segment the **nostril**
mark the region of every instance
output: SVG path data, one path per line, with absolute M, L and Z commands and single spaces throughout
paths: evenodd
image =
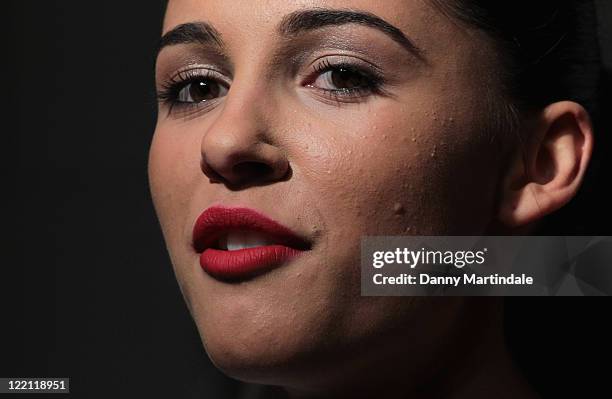
M 247 162 L 242 162 L 234 165 L 233 169 L 233 173 L 240 178 L 248 180 L 254 179 L 263 178 L 272 174 L 273 170 L 271 166 L 261 162 L 256 162 L 251 161 Z

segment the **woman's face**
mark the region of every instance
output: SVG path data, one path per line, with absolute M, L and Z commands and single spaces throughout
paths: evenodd
M 500 176 L 499 149 L 487 128 L 493 92 L 497 89 L 495 58 L 490 43 L 479 33 L 466 29 L 425 0 L 328 0 L 280 1 L 170 0 L 164 24 L 165 44 L 159 54 L 156 69 L 157 88 L 162 94 L 157 125 L 150 153 L 149 173 L 154 202 L 180 287 L 211 357 L 218 367 L 235 377 L 259 382 L 295 384 L 307 373 L 322 384 L 351 356 L 367 359 L 409 353 L 415 364 L 426 362 L 441 341 L 450 335 L 464 308 L 461 299 L 374 298 L 360 296 L 360 240 L 363 235 L 475 235 L 483 233 L 495 215 L 495 190 Z M 283 225 L 308 242 L 308 250 L 257 277 L 227 281 L 204 272 L 193 244 L 193 228 L 201 212 L 214 205 L 251 208 Z M 179 25 L 192 23 L 187 29 L 176 29 Z

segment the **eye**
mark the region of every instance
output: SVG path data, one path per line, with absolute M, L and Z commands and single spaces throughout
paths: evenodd
M 170 115 L 171 114 L 180 112 L 184 114 L 199 111 L 204 111 L 215 105 L 217 99 L 226 96 L 229 90 L 231 79 L 228 79 L 226 74 L 210 68 L 199 67 L 195 67 L 191 69 L 180 71 L 161 85 L 157 93 L 158 101 L 167 107 Z
M 386 81 L 381 72 L 375 66 L 368 66 L 362 60 L 358 65 L 357 61 L 338 60 L 333 62 L 328 59 L 325 59 L 314 66 L 314 70 L 304 83 L 308 87 L 315 89 L 322 96 L 337 102 L 358 102 L 365 101 L 373 94 L 384 95 L 385 91 L 383 87 Z
M 351 67 L 343 66 L 338 66 L 323 72 L 315 80 L 312 85 L 320 89 L 338 91 L 349 91 L 367 89 L 372 87 L 371 79 L 359 71 Z
M 212 79 L 202 78 L 195 78 L 183 86 L 179 91 L 177 95 L 176 101 L 182 103 L 198 103 L 214 99 L 225 96 L 229 90 L 224 85 Z

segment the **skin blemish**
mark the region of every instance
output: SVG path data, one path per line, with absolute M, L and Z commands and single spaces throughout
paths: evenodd
M 405 213 L 405 209 L 403 205 L 401 203 L 397 202 L 396 202 L 393 207 L 394 214 L 397 215 L 401 215 Z

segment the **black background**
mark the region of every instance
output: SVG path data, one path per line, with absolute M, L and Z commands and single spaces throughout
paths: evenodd
M 155 121 L 156 104 L 153 95 L 154 50 L 160 33 L 163 10 L 162 1 L 28 1 L 3 2 L 3 64 L 6 69 L 2 97 L 2 117 L 3 223 L 0 322 L 0 377 L 71 377 L 71 397 L 92 398 L 169 397 L 174 398 L 228 398 L 239 388 L 212 367 L 205 354 L 174 279 L 149 196 L 146 173 L 147 153 Z M 508 299 L 508 337 L 518 360 L 536 387 L 552 397 L 564 397 L 574 391 L 580 397 L 612 397 L 609 386 L 611 334 L 609 301 L 597 298 Z M 608 216 L 609 150 L 610 121 L 603 119 L 598 126 L 597 172 L 589 185 L 589 192 L 576 202 L 592 205 L 571 211 L 594 230 L 583 233 L 612 235 L 612 227 L 601 216 Z M 612 59 L 612 1 L 600 1 L 604 58 L 608 69 L 602 114 L 609 118 Z

